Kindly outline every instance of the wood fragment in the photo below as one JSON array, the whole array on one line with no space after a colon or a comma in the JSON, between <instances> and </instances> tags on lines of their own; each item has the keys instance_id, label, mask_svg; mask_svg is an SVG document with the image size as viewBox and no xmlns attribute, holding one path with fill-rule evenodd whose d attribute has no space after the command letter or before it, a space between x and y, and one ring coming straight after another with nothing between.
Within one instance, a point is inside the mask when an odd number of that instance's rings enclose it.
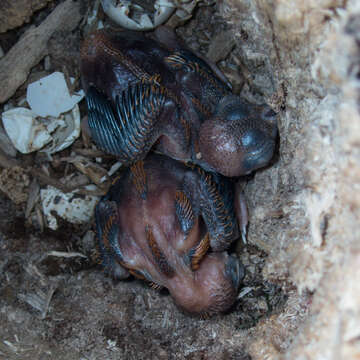
<instances>
[{"instance_id":1,"label":"wood fragment","mask_svg":"<svg viewBox=\"0 0 360 360\"><path fill-rule=\"evenodd\" d=\"M97 149L84 148L81 148L77 149L73 149L75 153L76 153L83 156L92 157L97 158L95 157L110 158L114 158L114 156L112 155L107 154L102 151Z\"/></svg>"},{"instance_id":2,"label":"wood fragment","mask_svg":"<svg viewBox=\"0 0 360 360\"><path fill-rule=\"evenodd\" d=\"M62 182L67 184L68 189L76 190L77 189L91 184L91 182L88 177L82 174L73 173L72 176L68 176L67 178L63 178L62 181Z\"/></svg>"},{"instance_id":3,"label":"wood fragment","mask_svg":"<svg viewBox=\"0 0 360 360\"><path fill-rule=\"evenodd\" d=\"M92 190L84 189L84 188L82 189L78 189L76 192L77 194L93 196L103 196L108 192L108 188L106 189L99 189L99 188Z\"/></svg>"},{"instance_id":4,"label":"wood fragment","mask_svg":"<svg viewBox=\"0 0 360 360\"><path fill-rule=\"evenodd\" d=\"M122 163L118 161L117 162L113 164L108 172L108 176L111 176L116 172L122 167Z\"/></svg>"},{"instance_id":5,"label":"wood fragment","mask_svg":"<svg viewBox=\"0 0 360 360\"><path fill-rule=\"evenodd\" d=\"M79 156L68 157L60 159L63 161L66 161L73 164L80 172L88 177L93 182L98 186L101 187L107 186L106 183L109 180L107 172L104 168L97 164L90 161L87 157Z\"/></svg>"},{"instance_id":6,"label":"wood fragment","mask_svg":"<svg viewBox=\"0 0 360 360\"><path fill-rule=\"evenodd\" d=\"M33 179L30 186L29 190L29 194L26 208L25 213L25 218L28 219L38 199L39 195L40 187L36 179Z\"/></svg>"},{"instance_id":7,"label":"wood fragment","mask_svg":"<svg viewBox=\"0 0 360 360\"><path fill-rule=\"evenodd\" d=\"M56 257L70 258L75 257L79 257L86 258L88 257L79 252L73 252L55 251L50 251L45 254L44 258L51 256Z\"/></svg>"},{"instance_id":8,"label":"wood fragment","mask_svg":"<svg viewBox=\"0 0 360 360\"><path fill-rule=\"evenodd\" d=\"M56 285L52 284L50 284L50 285L46 292L43 291L39 288L35 289L35 291L31 293L23 294L18 294L18 298L23 301L27 303L35 309L39 311L40 313L40 317L41 319L45 319L47 314L52 297L57 287Z\"/></svg>"},{"instance_id":9,"label":"wood fragment","mask_svg":"<svg viewBox=\"0 0 360 360\"><path fill-rule=\"evenodd\" d=\"M40 204L36 204L35 210L36 208L36 213L38 224L40 228L40 232L43 232L45 227L45 221Z\"/></svg>"},{"instance_id":10,"label":"wood fragment","mask_svg":"<svg viewBox=\"0 0 360 360\"><path fill-rule=\"evenodd\" d=\"M103 189L89 190L82 188L79 189L80 186L84 186L88 184L80 184L78 183L70 185L72 186L65 185L60 181L48 175L43 171L35 167L29 168L23 164L19 160L13 159L8 156L0 151L0 167L5 168L10 168L18 166L23 168L25 172L30 174L38 180L42 184L46 185L50 185L60 190L65 193L71 192L75 190L80 194L87 195L97 195L101 196L105 194L111 184L105 183Z\"/></svg>"},{"instance_id":11,"label":"wood fragment","mask_svg":"<svg viewBox=\"0 0 360 360\"><path fill-rule=\"evenodd\" d=\"M45 183L46 185L50 185L56 188L57 188L63 192L66 193L72 191L68 187L60 182L60 181L49 176L42 171L36 168L31 168L29 171L31 175L32 175L38 179L41 183Z\"/></svg>"},{"instance_id":12,"label":"wood fragment","mask_svg":"<svg viewBox=\"0 0 360 360\"><path fill-rule=\"evenodd\" d=\"M20 39L8 52L4 57L0 59L0 103L4 102L12 96L18 88L25 82L32 67L36 65L47 53L47 43L56 30L61 30L71 18L72 24L76 24L81 20L80 7L80 2L70 0L66 0L58 5L46 19L37 27L32 27L28 29Z\"/></svg>"}]
</instances>

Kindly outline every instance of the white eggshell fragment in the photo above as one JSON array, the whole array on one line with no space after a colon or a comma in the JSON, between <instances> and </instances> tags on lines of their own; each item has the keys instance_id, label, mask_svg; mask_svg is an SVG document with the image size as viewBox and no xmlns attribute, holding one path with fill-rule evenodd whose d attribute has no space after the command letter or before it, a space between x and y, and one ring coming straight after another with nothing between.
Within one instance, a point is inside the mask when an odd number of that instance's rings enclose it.
<instances>
[{"instance_id":1,"label":"white eggshell fragment","mask_svg":"<svg viewBox=\"0 0 360 360\"><path fill-rule=\"evenodd\" d=\"M46 152L50 154L63 150L69 146L79 137L81 128L80 123L80 112L77 103L72 110L62 115L61 116L62 125L57 128L52 135L52 142L40 151Z\"/></svg>"},{"instance_id":2,"label":"white eggshell fragment","mask_svg":"<svg viewBox=\"0 0 360 360\"><path fill-rule=\"evenodd\" d=\"M58 229L58 223L56 218L53 214L57 215L67 221L74 224L81 224L90 221L92 215L95 207L100 197L87 195L80 195L75 192L64 193L57 189L51 186L47 186L47 188L41 190L40 193L43 212L46 218L48 227L54 230ZM86 188L90 190L96 187L90 185Z\"/></svg>"},{"instance_id":3,"label":"white eggshell fragment","mask_svg":"<svg viewBox=\"0 0 360 360\"><path fill-rule=\"evenodd\" d=\"M60 114L71 110L84 96L84 92L82 90L74 95L70 95L65 79L64 74L60 72L55 72L29 85L27 89L27 101L33 111L36 115L44 117L48 116L59 117Z\"/></svg>"},{"instance_id":4,"label":"white eggshell fragment","mask_svg":"<svg viewBox=\"0 0 360 360\"><path fill-rule=\"evenodd\" d=\"M2 116L3 124L6 132L16 149L23 153L28 153L40 149L45 145L49 143L52 139L51 135L48 129L48 123L39 121L36 116L31 110L24 108L14 108L3 113ZM60 125L58 122L51 127L55 128Z\"/></svg>"},{"instance_id":5,"label":"white eggshell fragment","mask_svg":"<svg viewBox=\"0 0 360 360\"><path fill-rule=\"evenodd\" d=\"M46 118L39 117L32 111L26 108L14 108L3 113L2 117L4 128L9 138L16 149L23 153L28 153L39 150L46 152L50 154L60 151L71 145L80 134L80 114L78 105L76 104L73 109L57 118L50 117Z\"/></svg>"},{"instance_id":6,"label":"white eggshell fragment","mask_svg":"<svg viewBox=\"0 0 360 360\"><path fill-rule=\"evenodd\" d=\"M147 14L144 12L136 19L128 16L132 13L131 9L134 8L139 12L143 11L141 7L135 4L131 4L131 1L126 1L120 2L117 6L115 0L100 0L104 11L113 21L127 29L143 31L152 29L164 23L171 15L177 6L172 1L164 0L156 0L154 6L155 10L154 14ZM150 19L153 18L153 21Z\"/></svg>"}]
</instances>

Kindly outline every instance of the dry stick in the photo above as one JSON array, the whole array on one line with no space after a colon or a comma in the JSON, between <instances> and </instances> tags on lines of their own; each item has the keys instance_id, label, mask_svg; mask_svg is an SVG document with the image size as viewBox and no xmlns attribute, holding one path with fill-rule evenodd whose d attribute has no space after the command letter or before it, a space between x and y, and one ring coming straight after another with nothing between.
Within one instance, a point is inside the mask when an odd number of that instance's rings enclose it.
<instances>
[{"instance_id":1,"label":"dry stick","mask_svg":"<svg viewBox=\"0 0 360 360\"><path fill-rule=\"evenodd\" d=\"M23 168L25 172L30 173L33 177L37 178L41 182L50 185L57 188L65 193L74 190L69 188L56 179L52 178L46 174L41 170L34 167L28 168L22 164L22 162L16 159L11 159L5 154L0 151L0 168L9 168L17 166Z\"/></svg>"},{"instance_id":2,"label":"dry stick","mask_svg":"<svg viewBox=\"0 0 360 360\"><path fill-rule=\"evenodd\" d=\"M30 173L34 177L40 182L47 185L50 185L58 189L64 193L73 192L71 191L77 190L77 193L85 195L90 195L101 196L105 195L108 189L104 189L88 190L84 188L77 186L67 186L58 180L49 176L40 169L34 167L30 168L23 165L21 161L14 159L9 158L8 156L0 151L0 168L9 168L17 166L23 168L25 172Z\"/></svg>"},{"instance_id":3,"label":"dry stick","mask_svg":"<svg viewBox=\"0 0 360 360\"><path fill-rule=\"evenodd\" d=\"M108 192L109 188L103 190L101 189L89 190L82 188L78 189L77 189L76 193L81 195L98 196L103 196Z\"/></svg>"},{"instance_id":4,"label":"dry stick","mask_svg":"<svg viewBox=\"0 0 360 360\"><path fill-rule=\"evenodd\" d=\"M78 23L81 19L80 10L80 2L76 2L72 0L67 0L57 6L45 20L37 27L32 27L26 31L20 39L8 52L4 57L0 59L0 103L4 102L12 96L18 88L25 82L32 67L36 65L47 53L47 44L54 32L60 29L71 19L72 24Z\"/></svg>"},{"instance_id":5,"label":"dry stick","mask_svg":"<svg viewBox=\"0 0 360 360\"><path fill-rule=\"evenodd\" d=\"M93 190L89 190L85 189L80 186L76 185L77 186L68 186L63 184L63 183L56 179L51 177L46 174L41 170L36 168L32 168L29 170L24 169L30 173L30 174L36 178L42 183L47 184L45 185L50 185L58 189L64 193L68 193L76 190L77 193L85 195L95 195L100 196L105 195L106 191L106 188L105 190L99 189Z\"/></svg>"},{"instance_id":6,"label":"dry stick","mask_svg":"<svg viewBox=\"0 0 360 360\"><path fill-rule=\"evenodd\" d=\"M52 178L46 174L41 170L35 168L31 168L29 171L31 175L32 175L36 178L41 182L54 187L60 190L64 193L72 192L71 191L71 189L66 186L59 181L53 178Z\"/></svg>"},{"instance_id":7,"label":"dry stick","mask_svg":"<svg viewBox=\"0 0 360 360\"><path fill-rule=\"evenodd\" d=\"M100 150L94 149L90 149L82 148L76 149L76 148L71 150L80 155L87 157L100 157L104 159L109 158L114 158L114 156L109 154L107 154Z\"/></svg>"},{"instance_id":8,"label":"dry stick","mask_svg":"<svg viewBox=\"0 0 360 360\"><path fill-rule=\"evenodd\" d=\"M17 166L21 166L20 162L18 160L14 159L11 158L1 151L0 152L0 167L3 168L9 168Z\"/></svg>"},{"instance_id":9,"label":"dry stick","mask_svg":"<svg viewBox=\"0 0 360 360\"><path fill-rule=\"evenodd\" d=\"M36 204L39 197L40 189L40 187L36 179L34 178L30 184L29 193L28 199L25 212L25 217L27 220L30 216L32 211Z\"/></svg>"}]
</instances>

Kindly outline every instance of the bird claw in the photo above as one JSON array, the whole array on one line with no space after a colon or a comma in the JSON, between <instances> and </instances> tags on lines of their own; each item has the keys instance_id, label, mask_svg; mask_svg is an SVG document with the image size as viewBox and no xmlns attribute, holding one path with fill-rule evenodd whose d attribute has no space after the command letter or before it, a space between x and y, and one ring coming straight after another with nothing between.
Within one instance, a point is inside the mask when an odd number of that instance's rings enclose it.
<instances>
[{"instance_id":1,"label":"bird claw","mask_svg":"<svg viewBox=\"0 0 360 360\"><path fill-rule=\"evenodd\" d=\"M247 224L242 224L241 227L241 237L244 244L247 244Z\"/></svg>"}]
</instances>

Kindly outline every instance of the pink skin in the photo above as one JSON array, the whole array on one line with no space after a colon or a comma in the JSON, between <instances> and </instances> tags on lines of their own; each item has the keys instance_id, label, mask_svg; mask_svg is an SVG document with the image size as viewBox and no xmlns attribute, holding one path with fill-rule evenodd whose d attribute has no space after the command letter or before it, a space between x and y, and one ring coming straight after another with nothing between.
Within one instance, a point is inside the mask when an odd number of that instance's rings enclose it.
<instances>
[{"instance_id":1,"label":"pink skin","mask_svg":"<svg viewBox=\"0 0 360 360\"><path fill-rule=\"evenodd\" d=\"M236 138L233 137L231 132L224 131L225 125L219 121L219 119L207 120L201 127L199 139L200 149L203 159L210 164L217 170L221 170L221 173L226 176L234 176L240 173L246 173L242 166L242 156L243 153L239 148Z\"/></svg>"},{"instance_id":2,"label":"pink skin","mask_svg":"<svg viewBox=\"0 0 360 360\"><path fill-rule=\"evenodd\" d=\"M277 134L276 115L268 106L250 106L245 100L241 100L233 95L229 95L224 97L220 102L214 115L201 124L199 135L199 146L203 159L212 166L215 171L229 177L242 175L246 175L257 169L264 167L268 164L273 155Z\"/></svg>"},{"instance_id":3,"label":"pink skin","mask_svg":"<svg viewBox=\"0 0 360 360\"><path fill-rule=\"evenodd\" d=\"M176 164L176 169L172 167L166 171L157 165L160 157L151 157L145 162L144 169L146 175L147 191L146 199L141 198L133 181L131 171L124 175L115 186L121 189L126 189L116 201L116 220L119 230L117 241L122 257L121 265L136 276L143 278L157 285L168 289L176 304L186 312L204 316L226 311L234 302L243 271L239 261L224 252L214 253L207 253L201 256L197 270L193 270L191 260L188 255L206 235L207 231L205 224L199 215L195 217L193 226L186 236L183 231L176 214L175 197L184 176L184 171L179 171L182 167L172 160L167 160L169 164ZM150 246L149 233L155 246Z\"/></svg>"},{"instance_id":4,"label":"pink skin","mask_svg":"<svg viewBox=\"0 0 360 360\"><path fill-rule=\"evenodd\" d=\"M200 267L197 271L180 276L175 276L167 286L177 305L188 313L204 315L209 315L225 311L233 304L236 298L237 290L233 283L226 274L226 264L229 256L226 252L221 253L212 253L205 256L201 263Z\"/></svg>"}]
</instances>

